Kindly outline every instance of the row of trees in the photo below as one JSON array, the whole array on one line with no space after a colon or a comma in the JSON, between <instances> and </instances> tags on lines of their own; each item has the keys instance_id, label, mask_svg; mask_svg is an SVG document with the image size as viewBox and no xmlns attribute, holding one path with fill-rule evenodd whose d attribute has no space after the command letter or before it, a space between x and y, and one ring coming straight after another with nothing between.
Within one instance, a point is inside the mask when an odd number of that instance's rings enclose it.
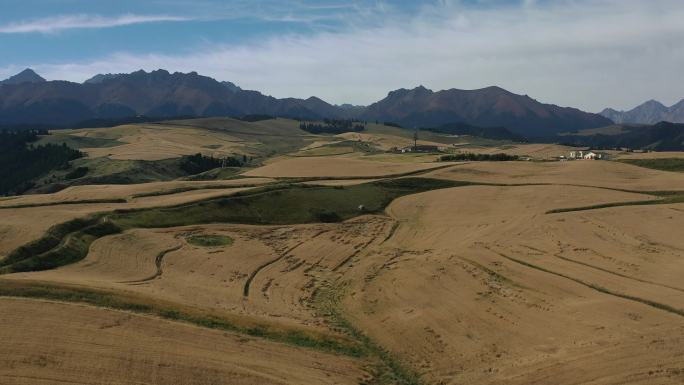
<instances>
[{"instance_id":1,"label":"row of trees","mask_svg":"<svg viewBox=\"0 0 684 385\"><path fill-rule=\"evenodd\" d=\"M301 121L299 127L303 130L315 134L338 134L348 132L359 132L364 130L366 126L366 122L354 119L325 119L321 122L307 122Z\"/></svg>"},{"instance_id":2,"label":"row of trees","mask_svg":"<svg viewBox=\"0 0 684 385\"><path fill-rule=\"evenodd\" d=\"M182 157L180 161L180 168L187 173L192 175L201 173L219 167L240 167L247 162L247 158L243 154L243 159L242 163L238 158L231 157L219 158L215 158L212 156L205 156L200 153Z\"/></svg>"},{"instance_id":3,"label":"row of trees","mask_svg":"<svg viewBox=\"0 0 684 385\"><path fill-rule=\"evenodd\" d=\"M13 194L19 194L33 187L33 180L53 170L67 167L70 161L84 156L81 152L66 146L66 144L58 145L54 144L34 145L33 143L38 140L39 135L49 135L46 130L23 130L21 131L0 131L0 195Z\"/></svg>"}]
</instances>

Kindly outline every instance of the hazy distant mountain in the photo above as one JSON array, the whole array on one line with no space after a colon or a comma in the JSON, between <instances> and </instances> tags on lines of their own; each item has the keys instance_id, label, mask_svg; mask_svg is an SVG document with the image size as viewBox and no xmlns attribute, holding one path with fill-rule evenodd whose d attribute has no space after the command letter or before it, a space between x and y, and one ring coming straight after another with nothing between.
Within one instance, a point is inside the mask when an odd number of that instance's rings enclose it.
<instances>
[{"instance_id":1,"label":"hazy distant mountain","mask_svg":"<svg viewBox=\"0 0 684 385\"><path fill-rule=\"evenodd\" d=\"M561 142L568 144L583 146L589 146L597 148L604 148L625 147L635 149L646 149L660 151L684 151L684 124L679 124L667 122L660 122L653 125L629 124L618 124L601 128L585 130L580 132L561 136Z\"/></svg>"},{"instance_id":2,"label":"hazy distant mountain","mask_svg":"<svg viewBox=\"0 0 684 385\"><path fill-rule=\"evenodd\" d=\"M529 97L515 94L498 87L491 87L474 90L466 90L452 89L435 92L421 86L410 90L402 89L390 92L386 98L369 106L361 115L363 119L395 122L407 127L436 127L448 123L459 122L482 127L504 127L518 134L530 137L552 136L560 132L599 127L613 124L610 120L597 114L586 113L577 109L541 103Z\"/></svg>"},{"instance_id":3,"label":"hazy distant mountain","mask_svg":"<svg viewBox=\"0 0 684 385\"><path fill-rule=\"evenodd\" d=\"M650 100L628 111L619 111L609 108L604 110L599 114L612 120L616 123L623 124L654 124L662 121L666 121L676 123L684 123L684 100L670 107L667 107L658 101Z\"/></svg>"},{"instance_id":4,"label":"hazy distant mountain","mask_svg":"<svg viewBox=\"0 0 684 385\"><path fill-rule=\"evenodd\" d=\"M220 83L222 84L228 89L232 92L236 93L240 91L242 91L242 89L233 83L228 81L224 81Z\"/></svg>"},{"instance_id":5,"label":"hazy distant mountain","mask_svg":"<svg viewBox=\"0 0 684 385\"><path fill-rule=\"evenodd\" d=\"M498 140L524 141L525 139L521 135L515 134L503 127L483 127L475 126L463 123L450 123L436 127L425 128L426 130L441 133L453 135L466 135Z\"/></svg>"},{"instance_id":6,"label":"hazy distant mountain","mask_svg":"<svg viewBox=\"0 0 684 385\"><path fill-rule=\"evenodd\" d=\"M83 83L86 84L96 84L101 83L104 81L116 78L121 76L125 76L126 74L121 73L117 74L113 74L110 73L106 74L98 74L89 79L88 79Z\"/></svg>"},{"instance_id":7,"label":"hazy distant mountain","mask_svg":"<svg viewBox=\"0 0 684 385\"><path fill-rule=\"evenodd\" d=\"M315 97L304 100L292 98L278 99L253 91L243 90L229 82L219 82L211 78L199 75L195 72L187 73L170 73L164 70L146 72L141 70L128 74L113 74L97 75L81 84L63 81L46 81L31 71L13 77L0 88L0 124L18 124L22 123L67 125L90 119L111 119L141 115L160 117L191 116L240 116L250 114L265 114L284 117L299 117L307 119L318 119L326 117L338 118L345 115L343 111ZM31 79L41 78L42 82L16 82L16 78Z\"/></svg>"},{"instance_id":8,"label":"hazy distant mountain","mask_svg":"<svg viewBox=\"0 0 684 385\"><path fill-rule=\"evenodd\" d=\"M21 72L7 79L0 82L0 84L11 84L32 83L39 83L46 82L46 80L37 74L31 69L27 68Z\"/></svg>"}]
</instances>

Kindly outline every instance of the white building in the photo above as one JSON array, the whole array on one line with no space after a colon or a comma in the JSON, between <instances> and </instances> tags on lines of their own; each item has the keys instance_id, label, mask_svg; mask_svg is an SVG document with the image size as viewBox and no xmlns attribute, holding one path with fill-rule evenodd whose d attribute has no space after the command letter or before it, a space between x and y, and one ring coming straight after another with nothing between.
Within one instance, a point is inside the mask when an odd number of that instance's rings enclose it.
<instances>
[{"instance_id":1,"label":"white building","mask_svg":"<svg viewBox=\"0 0 684 385\"><path fill-rule=\"evenodd\" d=\"M583 151L573 151L569 153L569 155L568 159L582 159L589 160L602 159L602 154L595 153L590 151L587 152Z\"/></svg>"}]
</instances>

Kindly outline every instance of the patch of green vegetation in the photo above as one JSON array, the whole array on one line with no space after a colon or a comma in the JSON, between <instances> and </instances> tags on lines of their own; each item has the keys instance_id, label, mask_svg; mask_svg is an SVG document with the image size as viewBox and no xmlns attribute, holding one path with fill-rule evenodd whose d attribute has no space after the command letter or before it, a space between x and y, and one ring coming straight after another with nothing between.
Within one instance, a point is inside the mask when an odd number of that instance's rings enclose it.
<instances>
[{"instance_id":1,"label":"patch of green vegetation","mask_svg":"<svg viewBox=\"0 0 684 385\"><path fill-rule=\"evenodd\" d=\"M114 184L133 184L172 180L213 169L221 166L221 160L202 156L197 154L179 158L150 161L144 160L125 160L111 159L107 157L78 159L71 162L71 167L55 171L43 177L36 182L36 186L32 191L38 193L48 193L57 191L73 185ZM233 164L240 164L236 159L230 158Z\"/></svg>"},{"instance_id":2,"label":"patch of green vegetation","mask_svg":"<svg viewBox=\"0 0 684 385\"><path fill-rule=\"evenodd\" d=\"M69 162L82 157L82 153L65 145L47 144L36 145L35 143L38 138L38 134L47 134L47 132L30 130L17 132L7 131L0 131L0 179L0 195L13 195L20 194L34 187L38 178L55 170L68 169Z\"/></svg>"},{"instance_id":3,"label":"patch of green vegetation","mask_svg":"<svg viewBox=\"0 0 684 385\"><path fill-rule=\"evenodd\" d=\"M18 248L13 251L4 259L0 263L0 274L19 272L47 270L77 262L85 258L91 243L95 240L104 236L120 232L122 229L111 222L107 221L101 213L84 218L76 219L51 227L43 237Z\"/></svg>"},{"instance_id":4,"label":"patch of green vegetation","mask_svg":"<svg viewBox=\"0 0 684 385\"><path fill-rule=\"evenodd\" d=\"M678 172L684 172L684 158L664 158L660 159L626 159L618 160L621 162L634 165L641 167L665 171Z\"/></svg>"},{"instance_id":5,"label":"patch of green vegetation","mask_svg":"<svg viewBox=\"0 0 684 385\"><path fill-rule=\"evenodd\" d=\"M219 180L236 179L247 178L240 175L240 173L248 170L247 168L233 167L224 167L222 168L218 168L194 175L184 178L186 180Z\"/></svg>"},{"instance_id":6,"label":"patch of green vegetation","mask_svg":"<svg viewBox=\"0 0 684 385\"><path fill-rule=\"evenodd\" d=\"M294 154L294 156L299 157L310 157L333 156L353 153L355 149L351 146L338 146L326 145L324 146L318 147L300 151L300 152Z\"/></svg>"},{"instance_id":7,"label":"patch of green vegetation","mask_svg":"<svg viewBox=\"0 0 684 385\"><path fill-rule=\"evenodd\" d=\"M212 235L206 234L204 235L195 235L187 237L186 239L188 243L193 245L206 247L227 246L232 245L234 241L231 237L223 235L218 235L214 234Z\"/></svg>"},{"instance_id":8,"label":"patch of green vegetation","mask_svg":"<svg viewBox=\"0 0 684 385\"><path fill-rule=\"evenodd\" d=\"M69 147L76 149L89 148L100 148L115 147L126 143L117 140L103 137L85 136L71 135L67 133L54 132L50 135L42 136L37 143L40 144L48 144L48 143L60 145L64 144Z\"/></svg>"},{"instance_id":9,"label":"patch of green vegetation","mask_svg":"<svg viewBox=\"0 0 684 385\"><path fill-rule=\"evenodd\" d=\"M169 207L122 210L91 215L85 218L72 220L52 227L43 238L16 249L0 262L0 274L13 272L46 270L76 262L86 257L91 242L100 237L133 228L156 228L209 223L278 224L288 224L342 221L362 214L380 212L393 200L401 196L436 189L466 185L471 183L421 178L404 178L378 181L359 185L334 187L281 184L267 186L223 197Z\"/></svg>"},{"instance_id":10,"label":"patch of green vegetation","mask_svg":"<svg viewBox=\"0 0 684 385\"><path fill-rule=\"evenodd\" d=\"M643 194L647 194L662 197L659 199L634 201L618 202L612 202L608 203L576 207L555 209L547 211L546 214L563 213L568 212L592 210L606 208L628 206L653 205L666 204L671 204L684 203L684 192L674 192L664 191L662 192L640 192Z\"/></svg>"},{"instance_id":11,"label":"patch of green vegetation","mask_svg":"<svg viewBox=\"0 0 684 385\"><path fill-rule=\"evenodd\" d=\"M89 171L88 167L86 167L80 166L82 167L77 167L69 172L65 175L65 179L71 180L80 178L86 175Z\"/></svg>"},{"instance_id":12,"label":"patch of green vegetation","mask_svg":"<svg viewBox=\"0 0 684 385\"><path fill-rule=\"evenodd\" d=\"M204 148L213 149L217 149L222 147L222 145L218 144L209 144L211 145L207 145L201 146Z\"/></svg>"},{"instance_id":13,"label":"patch of green vegetation","mask_svg":"<svg viewBox=\"0 0 684 385\"><path fill-rule=\"evenodd\" d=\"M254 187L261 185L249 184L237 184L235 185L215 185L193 186L186 186L170 189L165 190L155 191L144 193L140 193L132 195L133 198L137 198L157 196L170 195L189 191L214 189L218 190L239 188Z\"/></svg>"},{"instance_id":14,"label":"patch of green vegetation","mask_svg":"<svg viewBox=\"0 0 684 385\"><path fill-rule=\"evenodd\" d=\"M348 320L343 315L340 304L345 291L345 284L324 282L317 290L312 297L312 303L320 316L324 316L336 327L342 330L359 343L371 363L373 377L370 383L362 382L362 384L385 385L418 385L422 384L419 374L406 366L396 357L376 343Z\"/></svg>"},{"instance_id":15,"label":"patch of green vegetation","mask_svg":"<svg viewBox=\"0 0 684 385\"><path fill-rule=\"evenodd\" d=\"M30 282L18 282L0 281L0 296L11 297L36 298L75 303L83 303L99 307L129 311L187 323L207 328L228 331L288 344L353 357L364 357L367 353L363 347L355 341L322 333L314 333L291 329L286 329L258 323L240 324L218 314L196 311L156 300L134 297L126 294L78 287L62 286Z\"/></svg>"},{"instance_id":16,"label":"patch of green vegetation","mask_svg":"<svg viewBox=\"0 0 684 385\"><path fill-rule=\"evenodd\" d=\"M273 185L224 197L170 207L117 211L107 217L122 228L170 227L184 225L212 223L284 224L327 222L335 222L348 219L363 213L379 213L393 200L401 196L441 188L461 186L465 183L423 178L401 178L348 186ZM363 211L358 209L363 205Z\"/></svg>"}]
</instances>

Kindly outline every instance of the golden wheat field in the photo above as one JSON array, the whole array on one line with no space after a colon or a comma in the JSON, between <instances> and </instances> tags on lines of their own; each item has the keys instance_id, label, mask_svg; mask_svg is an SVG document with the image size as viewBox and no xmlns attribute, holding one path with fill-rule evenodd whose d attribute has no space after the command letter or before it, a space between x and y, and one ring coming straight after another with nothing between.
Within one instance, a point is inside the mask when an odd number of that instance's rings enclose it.
<instances>
[{"instance_id":1,"label":"golden wheat field","mask_svg":"<svg viewBox=\"0 0 684 385\"><path fill-rule=\"evenodd\" d=\"M264 123L234 123L210 119L187 122L70 131L62 135L108 135L124 144L85 150L90 157L157 160L200 152L209 144L218 153L261 154L260 163L240 170L240 179L176 180L134 184L75 185L57 192L9 197L0 201L0 384L365 384L684 384L684 173L655 170L615 161L542 161L568 151L565 146L534 144L470 147L473 152L530 155L535 161L485 162L436 162L437 156L378 152L411 142L393 131L329 136L302 134L290 120L278 119L275 129ZM297 138L269 157L262 148L278 138L280 129ZM369 142L373 150L367 154L355 147L327 147L341 141ZM93 220L61 230L60 224L85 217Z\"/></svg>"}]
</instances>

